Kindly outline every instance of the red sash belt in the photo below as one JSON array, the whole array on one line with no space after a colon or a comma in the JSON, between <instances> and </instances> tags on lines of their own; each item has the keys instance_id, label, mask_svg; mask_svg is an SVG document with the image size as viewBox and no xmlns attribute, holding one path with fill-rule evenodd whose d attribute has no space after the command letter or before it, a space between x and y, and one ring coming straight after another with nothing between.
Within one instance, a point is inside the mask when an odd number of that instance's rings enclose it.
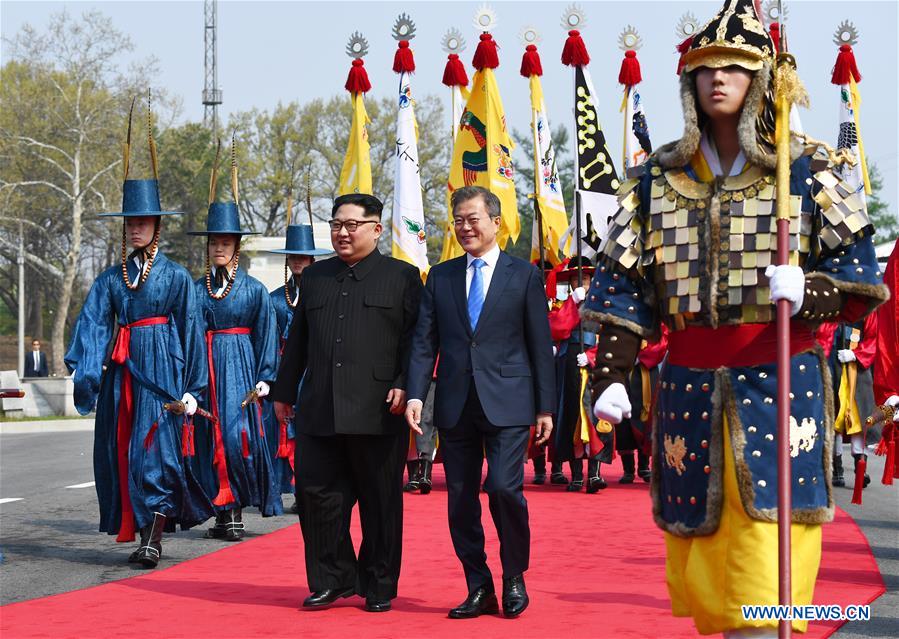
<instances>
[{"instance_id":1,"label":"red sash belt","mask_svg":"<svg viewBox=\"0 0 899 639\"><path fill-rule=\"evenodd\" d=\"M723 367L746 367L776 363L776 323L721 326L716 329L708 327L690 326L683 330L671 332L669 336L669 360L671 364L693 368L711 369ZM790 323L790 342L791 356L813 348L816 343L812 331L804 324Z\"/></svg>"},{"instance_id":2,"label":"red sash belt","mask_svg":"<svg viewBox=\"0 0 899 639\"><path fill-rule=\"evenodd\" d=\"M168 318L163 316L145 318L120 327L111 357L112 361L123 366L122 371L116 433L119 489L121 504L121 521L116 542L129 542L135 539L135 524L133 508L130 498L129 465L129 453L132 430L134 401L131 372L125 364L130 358L130 341L132 328L164 324L168 324Z\"/></svg>"},{"instance_id":3,"label":"red sash belt","mask_svg":"<svg viewBox=\"0 0 899 639\"><path fill-rule=\"evenodd\" d=\"M206 338L208 369L208 385L211 411L214 417L214 464L216 468L219 486L219 491L212 503L217 506L222 506L236 501L230 486L220 421L216 387L216 378L212 346L213 337L220 334L237 335L249 335L251 331L248 327L235 327L227 329L206 331Z\"/></svg>"}]
</instances>

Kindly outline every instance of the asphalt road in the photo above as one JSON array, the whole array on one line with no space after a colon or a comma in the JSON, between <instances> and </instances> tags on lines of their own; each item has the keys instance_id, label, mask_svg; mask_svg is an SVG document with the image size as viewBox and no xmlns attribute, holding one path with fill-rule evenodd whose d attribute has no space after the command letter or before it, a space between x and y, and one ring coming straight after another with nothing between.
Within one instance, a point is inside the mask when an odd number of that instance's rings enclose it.
<instances>
[{"instance_id":1,"label":"asphalt road","mask_svg":"<svg viewBox=\"0 0 899 639\"><path fill-rule=\"evenodd\" d=\"M92 431L77 432L0 435L0 549L5 557L0 567L0 605L91 586L132 576L142 571L124 561L136 544L116 544L113 537L97 531L98 512L92 473ZM854 517L868 538L889 591L872 604L872 621L845 624L835 636L843 638L899 637L899 487L888 488L879 484L884 458L869 457L869 472L875 480L865 494L863 508L851 504L851 487L836 490L836 502ZM164 565L170 565L220 549L224 542L203 539L204 527L166 536L164 540ZM297 523L294 514L265 519L252 510L244 514L249 537L266 533ZM851 465L847 470L847 483L852 484ZM306 592L297 592L298 604ZM292 497L285 496L285 503L292 504ZM844 459L851 460L847 452Z\"/></svg>"}]
</instances>

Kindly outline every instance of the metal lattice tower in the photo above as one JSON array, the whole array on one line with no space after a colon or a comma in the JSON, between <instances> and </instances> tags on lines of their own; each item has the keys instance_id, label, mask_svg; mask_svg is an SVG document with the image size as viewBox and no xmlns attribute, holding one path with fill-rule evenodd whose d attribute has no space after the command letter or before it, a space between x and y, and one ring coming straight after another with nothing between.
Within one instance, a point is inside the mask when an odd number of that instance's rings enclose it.
<instances>
[{"instance_id":1,"label":"metal lattice tower","mask_svg":"<svg viewBox=\"0 0 899 639\"><path fill-rule=\"evenodd\" d=\"M204 35L204 72L205 82L202 96L204 107L204 124L212 129L213 138L218 136L218 105L222 104L222 91L218 85L217 62L218 45L217 34L217 0L205 0L204 7L205 20Z\"/></svg>"}]
</instances>

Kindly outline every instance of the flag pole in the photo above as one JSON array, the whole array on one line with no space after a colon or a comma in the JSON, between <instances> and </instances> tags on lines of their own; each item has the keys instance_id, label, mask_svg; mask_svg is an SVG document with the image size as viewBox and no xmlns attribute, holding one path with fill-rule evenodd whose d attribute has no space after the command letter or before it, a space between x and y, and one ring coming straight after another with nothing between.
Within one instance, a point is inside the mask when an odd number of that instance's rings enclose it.
<instances>
[{"instance_id":1,"label":"flag pole","mask_svg":"<svg viewBox=\"0 0 899 639\"><path fill-rule=\"evenodd\" d=\"M791 307L789 300L782 299L777 302L777 359L778 381L777 411L778 443L777 453L778 493L778 601L781 606L791 606L791 518L792 513L790 439L790 329ZM795 57L786 52L785 26L781 24L775 76L775 105L776 119L775 136L776 158L776 193L777 265L787 265L789 261L790 187L790 146L791 134L789 126L791 99L785 79L795 75L796 65ZM778 639L789 639L791 635L791 620L779 620ZM783 0L778 0L779 18L783 21Z\"/></svg>"}]
</instances>

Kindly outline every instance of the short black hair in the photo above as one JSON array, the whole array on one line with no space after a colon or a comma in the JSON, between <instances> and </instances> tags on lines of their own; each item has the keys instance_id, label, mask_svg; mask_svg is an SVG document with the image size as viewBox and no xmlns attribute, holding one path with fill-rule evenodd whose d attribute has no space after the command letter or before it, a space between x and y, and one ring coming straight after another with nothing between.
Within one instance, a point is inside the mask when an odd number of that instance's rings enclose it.
<instances>
[{"instance_id":1,"label":"short black hair","mask_svg":"<svg viewBox=\"0 0 899 639\"><path fill-rule=\"evenodd\" d=\"M459 204L479 197L483 198L489 217L494 218L501 215L501 207L499 198L486 188L479 186L465 186L453 191L451 198L451 207L453 215Z\"/></svg>"},{"instance_id":2,"label":"short black hair","mask_svg":"<svg viewBox=\"0 0 899 639\"><path fill-rule=\"evenodd\" d=\"M350 204L361 207L364 211L363 216L381 219L383 208L383 203L376 197L370 194L359 193L343 194L336 198L332 208L332 217L336 214L337 210L343 205Z\"/></svg>"}]
</instances>

